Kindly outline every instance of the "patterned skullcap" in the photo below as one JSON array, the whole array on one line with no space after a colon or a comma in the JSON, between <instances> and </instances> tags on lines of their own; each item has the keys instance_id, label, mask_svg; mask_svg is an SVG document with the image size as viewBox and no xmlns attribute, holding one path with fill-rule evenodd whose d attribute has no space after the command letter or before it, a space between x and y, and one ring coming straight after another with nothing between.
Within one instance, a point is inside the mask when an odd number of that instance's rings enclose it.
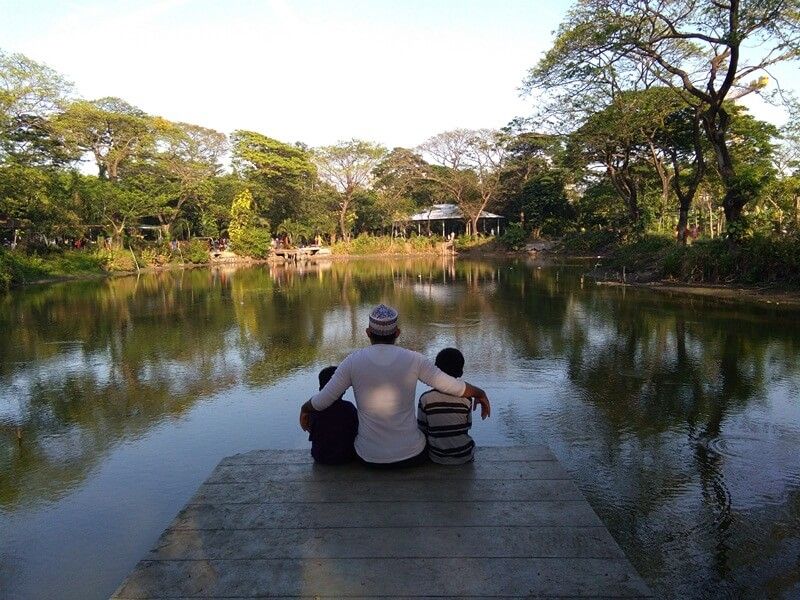
<instances>
[{"instance_id":1,"label":"patterned skullcap","mask_svg":"<svg viewBox=\"0 0 800 600\"><path fill-rule=\"evenodd\" d=\"M385 336L393 334L397 330L398 314L396 310L383 304L379 304L370 314L369 319L369 330L376 335Z\"/></svg>"}]
</instances>

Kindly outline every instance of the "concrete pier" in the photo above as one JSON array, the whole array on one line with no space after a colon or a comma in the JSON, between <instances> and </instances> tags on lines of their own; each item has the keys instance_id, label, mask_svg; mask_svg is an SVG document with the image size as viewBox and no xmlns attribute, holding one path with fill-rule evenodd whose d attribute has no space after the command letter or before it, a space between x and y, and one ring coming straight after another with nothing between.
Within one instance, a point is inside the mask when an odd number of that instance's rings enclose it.
<instances>
[{"instance_id":1,"label":"concrete pier","mask_svg":"<svg viewBox=\"0 0 800 600\"><path fill-rule=\"evenodd\" d=\"M479 448L473 464L454 467L431 465L399 471L375 471L357 464L340 467L314 466L307 451L260 450L224 458L155 545L113 595L113 599L210 598L650 598L650 592L561 465L545 446Z\"/></svg>"}]
</instances>

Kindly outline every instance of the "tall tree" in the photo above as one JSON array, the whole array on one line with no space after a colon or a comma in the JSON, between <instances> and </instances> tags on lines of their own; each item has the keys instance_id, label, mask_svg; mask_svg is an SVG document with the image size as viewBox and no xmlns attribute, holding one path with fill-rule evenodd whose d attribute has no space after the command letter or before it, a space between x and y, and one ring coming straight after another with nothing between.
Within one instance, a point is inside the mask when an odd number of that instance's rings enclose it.
<instances>
[{"instance_id":1,"label":"tall tree","mask_svg":"<svg viewBox=\"0 0 800 600\"><path fill-rule=\"evenodd\" d=\"M186 123L174 123L158 119L156 151L150 161L154 171L163 173L167 181L172 184L173 191L166 197L158 213L159 223L170 231L188 203L203 204L212 196L214 191L213 180L221 171L221 163L228 147L225 134L203 127Z\"/></svg>"},{"instance_id":2,"label":"tall tree","mask_svg":"<svg viewBox=\"0 0 800 600\"><path fill-rule=\"evenodd\" d=\"M411 150L398 147L389 152L373 171L375 177L374 188L378 196L375 206L386 215L390 225L396 223L403 223L420 208L435 204L441 191L433 182L420 176L429 165L417 154Z\"/></svg>"},{"instance_id":3,"label":"tall tree","mask_svg":"<svg viewBox=\"0 0 800 600\"><path fill-rule=\"evenodd\" d=\"M83 198L84 204L88 206L88 212L93 213L105 227L111 238L113 244L117 246L121 245L126 228L134 224L144 217L152 215L157 209L159 202L158 198L143 191L140 186L130 185L126 182L118 183L104 179L85 177L82 181L80 194Z\"/></svg>"},{"instance_id":4,"label":"tall tree","mask_svg":"<svg viewBox=\"0 0 800 600\"><path fill-rule=\"evenodd\" d=\"M58 166L75 159L51 133L48 119L55 113L63 108L72 89L72 85L57 72L20 54L7 54L0 50L0 161L11 161L24 166Z\"/></svg>"},{"instance_id":5,"label":"tall tree","mask_svg":"<svg viewBox=\"0 0 800 600\"><path fill-rule=\"evenodd\" d=\"M706 172L705 153L701 136L700 109L696 107L685 107L674 112L667 118L663 130L657 133L658 143L668 155L673 174L672 185L679 203L679 214L677 226L677 240L679 244L685 244L687 240L689 209Z\"/></svg>"},{"instance_id":6,"label":"tall tree","mask_svg":"<svg viewBox=\"0 0 800 600\"><path fill-rule=\"evenodd\" d=\"M472 235L477 234L477 223L481 214L499 195L501 188L502 167L505 156L505 139L499 132L485 129L479 130L458 129L437 134L421 144L417 150L434 165L421 168L420 177L434 182L445 190L464 215L469 225Z\"/></svg>"},{"instance_id":7,"label":"tall tree","mask_svg":"<svg viewBox=\"0 0 800 600\"><path fill-rule=\"evenodd\" d=\"M369 188L372 182L374 170L386 153L386 149L380 145L365 141L353 139L349 141L315 149L313 155L313 159L317 167L320 177L325 181L336 188L340 195L339 210L339 226L342 237L346 240L350 239L351 229L348 220L354 196L357 191Z\"/></svg>"},{"instance_id":8,"label":"tall tree","mask_svg":"<svg viewBox=\"0 0 800 600\"><path fill-rule=\"evenodd\" d=\"M118 98L108 97L92 101L77 101L68 106L66 110L54 119L54 126L65 141L83 152L91 153L97 165L99 178L114 181L118 179L121 166L132 157L144 152L150 151L155 139L153 121L141 110Z\"/></svg>"},{"instance_id":9,"label":"tall tree","mask_svg":"<svg viewBox=\"0 0 800 600\"><path fill-rule=\"evenodd\" d=\"M644 74L657 79L680 95L688 105L699 108L702 128L713 151L725 192L722 204L729 223L738 221L746 204L755 198L759 191L742 184L741 175L731 156L729 131L731 118L725 101L764 89L768 82L766 71L770 66L800 57L800 3L796 0L678 0L654 3L649 0L581 0L562 23L553 47L532 71L526 83L526 89L556 87L561 94L578 93L585 87L595 87L611 73L633 81ZM597 69L598 64L613 68Z\"/></svg>"},{"instance_id":10,"label":"tall tree","mask_svg":"<svg viewBox=\"0 0 800 600\"><path fill-rule=\"evenodd\" d=\"M256 132L237 130L231 135L232 147L232 164L235 172L247 182L256 195L260 197L260 208L267 212L272 222L279 223L286 219L297 220L304 211L316 178L316 168L311 159L310 152L299 144L293 145L285 143Z\"/></svg>"},{"instance_id":11,"label":"tall tree","mask_svg":"<svg viewBox=\"0 0 800 600\"><path fill-rule=\"evenodd\" d=\"M581 157L586 164L598 163L602 165L607 176L620 197L626 204L631 222L634 226L642 227L640 202L644 185L648 184L655 174L660 185L661 207L664 211L670 206L674 173L669 160L669 148L665 147L667 120L681 108L682 103L669 89L662 87L652 87L634 91L617 91L612 102L602 109L590 115L580 127L569 136L572 157Z\"/></svg>"}]
</instances>

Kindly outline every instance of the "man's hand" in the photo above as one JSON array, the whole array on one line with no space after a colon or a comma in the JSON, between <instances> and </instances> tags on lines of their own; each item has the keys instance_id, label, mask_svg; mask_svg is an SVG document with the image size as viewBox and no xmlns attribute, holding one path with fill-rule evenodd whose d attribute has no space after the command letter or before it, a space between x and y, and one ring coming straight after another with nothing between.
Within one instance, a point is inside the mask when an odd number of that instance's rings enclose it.
<instances>
[{"instance_id":1,"label":"man's hand","mask_svg":"<svg viewBox=\"0 0 800 600\"><path fill-rule=\"evenodd\" d=\"M491 412L491 408L489 400L486 394L482 389L467 383L466 384L465 390L462 396L473 400L472 409L476 411L479 404L481 407L481 418L484 420L490 416Z\"/></svg>"},{"instance_id":2,"label":"man's hand","mask_svg":"<svg viewBox=\"0 0 800 600\"><path fill-rule=\"evenodd\" d=\"M309 400L301 406L299 419L299 423L302 430L307 432L310 431L310 415L314 410L313 406Z\"/></svg>"},{"instance_id":3,"label":"man's hand","mask_svg":"<svg viewBox=\"0 0 800 600\"><path fill-rule=\"evenodd\" d=\"M484 395L481 397L473 397L473 405L472 409L476 411L479 404L481 408L481 419L484 420L490 416L491 410L490 403L487 397Z\"/></svg>"}]
</instances>

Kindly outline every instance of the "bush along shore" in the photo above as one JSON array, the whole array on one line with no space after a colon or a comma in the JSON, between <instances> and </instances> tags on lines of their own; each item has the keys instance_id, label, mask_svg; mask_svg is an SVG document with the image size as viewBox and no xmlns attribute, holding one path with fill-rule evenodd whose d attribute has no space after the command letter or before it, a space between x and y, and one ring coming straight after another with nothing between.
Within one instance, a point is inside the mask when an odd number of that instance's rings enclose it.
<instances>
[{"instance_id":1,"label":"bush along shore","mask_svg":"<svg viewBox=\"0 0 800 600\"><path fill-rule=\"evenodd\" d=\"M662 284L700 286L739 286L795 292L800 291L800 234L777 236L754 235L732 242L724 238L702 239L681 246L670 236L652 234L623 239L612 232L600 231L568 234L555 241L532 240L511 226L503 236L461 236L449 241L439 236L415 236L400 238L363 234L346 241L338 241L331 246L332 257L355 257L405 255L439 255L454 252L462 256L529 255L532 249L543 250L535 253L574 258L591 257L599 261L588 275L597 281L633 284ZM166 242L135 248L56 250L31 254L20 251L0 250L0 290L37 282L128 273L144 270L189 267L213 263L206 239L196 239L174 245ZM250 252L233 253L221 262L253 262L269 259L269 251L260 244Z\"/></svg>"},{"instance_id":2,"label":"bush along shore","mask_svg":"<svg viewBox=\"0 0 800 600\"><path fill-rule=\"evenodd\" d=\"M207 264L210 260L207 243L202 240L191 240L173 248L167 243L150 245L136 250L125 248L66 250L59 249L29 253L23 251L6 249L0 250L0 291L28 284L74 278L97 277L134 272L144 269L163 269Z\"/></svg>"},{"instance_id":3,"label":"bush along shore","mask_svg":"<svg viewBox=\"0 0 800 600\"><path fill-rule=\"evenodd\" d=\"M725 238L701 239L687 245L677 245L672 237L649 235L612 245L603 240L603 245L587 245L575 244L563 247L563 251L572 254L592 255L596 252L602 259L590 275L600 281L612 281L635 284L663 283L696 286L742 286L762 289L800 291L800 235L772 236L756 235L733 242Z\"/></svg>"},{"instance_id":4,"label":"bush along shore","mask_svg":"<svg viewBox=\"0 0 800 600\"><path fill-rule=\"evenodd\" d=\"M245 236L233 243L233 252L226 252L222 259L214 259L209 251L208 242L204 239L195 239L173 245L168 242L146 244L131 248L125 246L108 249L56 249L31 253L20 250L0 249L0 291L28 284L66 279L131 273L141 270L155 270L212 264L216 262L235 263L249 263L267 260L271 257L269 239L256 242ZM525 248L524 234L511 227L509 233L499 237L462 235L453 239L446 239L440 236L413 235L407 238L363 234L346 241L337 241L330 248L333 257L353 257L407 255L438 255L456 253L470 255L494 255L516 252Z\"/></svg>"}]
</instances>

